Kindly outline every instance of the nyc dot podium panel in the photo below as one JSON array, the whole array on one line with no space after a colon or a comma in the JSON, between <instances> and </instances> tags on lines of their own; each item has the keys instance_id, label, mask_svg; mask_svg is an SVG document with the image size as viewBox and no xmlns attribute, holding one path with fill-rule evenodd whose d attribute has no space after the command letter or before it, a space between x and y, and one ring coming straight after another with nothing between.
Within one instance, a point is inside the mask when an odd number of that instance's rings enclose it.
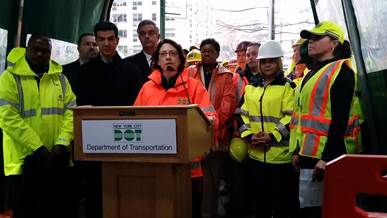
<instances>
[{"instance_id":1,"label":"nyc dot podium panel","mask_svg":"<svg viewBox=\"0 0 387 218\"><path fill-rule=\"evenodd\" d=\"M103 213L103 218L182 218L191 217L192 213L191 204L191 161L196 157L208 152L213 144L213 133L209 121L197 105L189 105L185 106L127 107L122 106L112 107L98 107L86 106L74 108L74 153L76 161L102 161Z\"/></svg>"}]
</instances>

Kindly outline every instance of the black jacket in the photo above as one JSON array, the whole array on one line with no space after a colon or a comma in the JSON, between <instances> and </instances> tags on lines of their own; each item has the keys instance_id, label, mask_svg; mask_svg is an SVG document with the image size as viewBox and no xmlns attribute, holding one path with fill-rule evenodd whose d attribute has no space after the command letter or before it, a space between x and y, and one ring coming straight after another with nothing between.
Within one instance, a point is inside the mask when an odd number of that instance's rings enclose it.
<instances>
[{"instance_id":1,"label":"black jacket","mask_svg":"<svg viewBox=\"0 0 387 218\"><path fill-rule=\"evenodd\" d=\"M80 90L78 99L79 105L108 106L128 106L133 104L143 83L139 72L137 68L133 63L121 58L117 53L111 62L107 63L103 62L100 56L93 60L83 65L79 74L80 82L79 86Z\"/></svg>"},{"instance_id":2,"label":"black jacket","mask_svg":"<svg viewBox=\"0 0 387 218\"><path fill-rule=\"evenodd\" d=\"M145 82L149 80L148 77L151 73L151 69L146 58L146 57L142 50L141 52L138 53L134 55L124 58L136 65L139 70L142 77L142 80Z\"/></svg>"},{"instance_id":3,"label":"black jacket","mask_svg":"<svg viewBox=\"0 0 387 218\"><path fill-rule=\"evenodd\" d=\"M69 82L71 87L74 94L78 97L79 93L79 75L81 66L79 60L79 59L75 61L70 63L63 66L63 74L65 75ZM78 98L77 101L78 103Z\"/></svg>"}]
</instances>

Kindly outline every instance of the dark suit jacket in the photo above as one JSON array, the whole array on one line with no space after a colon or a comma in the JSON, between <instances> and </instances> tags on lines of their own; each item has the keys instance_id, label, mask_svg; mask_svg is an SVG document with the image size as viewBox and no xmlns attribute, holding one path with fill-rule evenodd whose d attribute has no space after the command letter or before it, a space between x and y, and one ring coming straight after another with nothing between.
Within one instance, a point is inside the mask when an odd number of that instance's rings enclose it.
<instances>
[{"instance_id":1,"label":"dark suit jacket","mask_svg":"<svg viewBox=\"0 0 387 218\"><path fill-rule=\"evenodd\" d=\"M142 85L143 84L141 76L137 68L133 63L121 58L117 53L111 62L107 63L103 62L100 56L93 60L83 65L79 74L79 86L80 90L78 98L79 105L110 106L120 105L121 106L129 106L133 104Z\"/></svg>"},{"instance_id":2,"label":"dark suit jacket","mask_svg":"<svg viewBox=\"0 0 387 218\"><path fill-rule=\"evenodd\" d=\"M141 52L138 53L134 55L127 57L126 59L135 64L140 71L140 73L144 82L149 80L148 77L149 76L151 72L151 68L149 66L145 55L142 50Z\"/></svg>"},{"instance_id":3,"label":"dark suit jacket","mask_svg":"<svg viewBox=\"0 0 387 218\"><path fill-rule=\"evenodd\" d=\"M73 62L65 65L63 67L63 74L65 75L69 82L71 87L74 94L78 97L79 91L79 75L81 66L79 60L77 60Z\"/></svg>"}]
</instances>

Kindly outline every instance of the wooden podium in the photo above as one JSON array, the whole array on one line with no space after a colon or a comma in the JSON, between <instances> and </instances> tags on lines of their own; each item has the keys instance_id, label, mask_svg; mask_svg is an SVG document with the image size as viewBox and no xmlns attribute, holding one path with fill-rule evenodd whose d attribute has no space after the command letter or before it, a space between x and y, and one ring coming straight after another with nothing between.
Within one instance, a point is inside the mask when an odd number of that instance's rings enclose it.
<instances>
[{"instance_id":1,"label":"wooden podium","mask_svg":"<svg viewBox=\"0 0 387 218\"><path fill-rule=\"evenodd\" d=\"M127 107L74 107L74 132L75 144L74 149L75 159L79 161L102 161L103 208L103 218L184 218L192 216L191 202L191 162L193 158L208 152L213 142L213 134L209 121L197 105L189 105L185 106ZM161 144L163 140L175 141L176 144ZM95 144L102 140L104 144ZM104 141L109 141L113 142L109 144ZM162 123L168 123L167 127ZM152 141L149 145L147 140ZM128 148L133 148L130 152Z\"/></svg>"}]
</instances>

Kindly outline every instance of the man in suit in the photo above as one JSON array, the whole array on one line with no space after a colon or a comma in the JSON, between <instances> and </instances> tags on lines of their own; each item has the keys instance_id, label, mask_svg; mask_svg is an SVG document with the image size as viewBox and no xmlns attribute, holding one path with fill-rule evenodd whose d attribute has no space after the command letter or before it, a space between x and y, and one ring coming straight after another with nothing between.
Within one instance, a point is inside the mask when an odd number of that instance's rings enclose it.
<instances>
[{"instance_id":1,"label":"man in suit","mask_svg":"<svg viewBox=\"0 0 387 218\"><path fill-rule=\"evenodd\" d=\"M137 30L137 33L143 49L142 51L138 53L127 58L128 60L136 65L140 71L144 82L148 80L148 76L150 75L151 71L150 67L152 62L151 58L157 47L160 37L159 29L153 21L149 20L144 20L139 23Z\"/></svg>"},{"instance_id":2,"label":"man in suit","mask_svg":"<svg viewBox=\"0 0 387 218\"><path fill-rule=\"evenodd\" d=\"M107 21L101 21L94 26L94 32L99 50L97 57L81 67L79 85L79 94L78 99L79 105L108 106L129 106L133 104L142 85L142 77L135 64L121 58L117 51L117 47L119 42L118 29L116 25ZM80 164L81 174L85 179L86 213L86 218L102 218L102 184L101 163L88 161Z\"/></svg>"},{"instance_id":3,"label":"man in suit","mask_svg":"<svg viewBox=\"0 0 387 218\"><path fill-rule=\"evenodd\" d=\"M96 41L94 34L90 33L84 33L79 37L78 41L78 45L77 49L79 53L79 59L71 63L67 64L63 66L63 72L67 78L71 86L73 91L76 96L78 96L79 92L79 74L81 66L82 65L97 57L98 53L98 49Z\"/></svg>"}]
</instances>

